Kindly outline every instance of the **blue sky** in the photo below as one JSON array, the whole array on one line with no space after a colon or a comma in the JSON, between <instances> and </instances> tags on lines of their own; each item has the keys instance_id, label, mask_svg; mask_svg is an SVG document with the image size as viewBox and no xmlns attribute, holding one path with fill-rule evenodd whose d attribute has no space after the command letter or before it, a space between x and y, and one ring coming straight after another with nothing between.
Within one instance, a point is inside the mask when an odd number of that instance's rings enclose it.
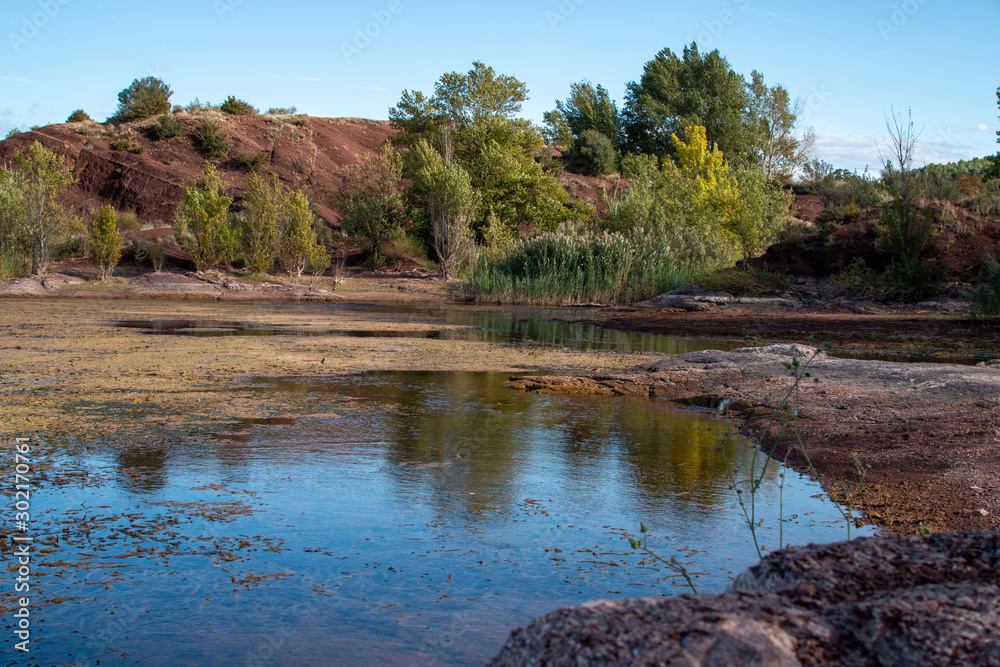
<instances>
[{"instance_id":1,"label":"blue sky","mask_svg":"<svg viewBox=\"0 0 1000 667\"><path fill-rule=\"evenodd\" d=\"M999 122L995 92L1000 83L1000 0L844 0L840 2L737 0L700 2L579 0L510 1L501 3L368 0L350 3L246 0L178 0L168 3L80 0L2 0L0 22L0 131L62 121L81 106L98 121L113 113L119 92L135 78L154 74L172 86L174 103L186 104L195 98L218 103L231 93L260 107L293 106L310 115L385 118L404 88L428 91L443 72L468 70L475 59L526 82L531 94L522 114L535 121L567 95L571 83L584 79L604 85L621 104L627 82L639 79L644 64L665 46L678 53L694 39L702 50L718 49L738 72L762 71L768 84L781 84L808 106L803 122L817 133L816 155L842 168L878 167L877 141L885 135L886 114L910 110L921 135L917 162L938 162L996 154Z\"/></svg>"}]
</instances>

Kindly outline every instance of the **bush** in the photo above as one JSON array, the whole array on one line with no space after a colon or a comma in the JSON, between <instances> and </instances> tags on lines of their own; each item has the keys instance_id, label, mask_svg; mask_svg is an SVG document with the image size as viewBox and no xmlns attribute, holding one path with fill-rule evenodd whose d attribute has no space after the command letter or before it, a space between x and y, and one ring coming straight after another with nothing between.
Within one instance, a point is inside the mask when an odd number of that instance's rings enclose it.
<instances>
[{"instance_id":1,"label":"bush","mask_svg":"<svg viewBox=\"0 0 1000 667\"><path fill-rule=\"evenodd\" d=\"M568 157L570 171L595 176L614 173L617 169L617 163L618 155L611 140L596 130L585 130L574 142Z\"/></svg>"},{"instance_id":2,"label":"bush","mask_svg":"<svg viewBox=\"0 0 1000 667\"><path fill-rule=\"evenodd\" d=\"M115 210L109 205L104 205L93 214L88 225L88 235L89 239L87 257L100 271L102 282L106 282L111 276L114 267L121 257L122 239L117 227L117 216Z\"/></svg>"},{"instance_id":3,"label":"bush","mask_svg":"<svg viewBox=\"0 0 1000 667\"><path fill-rule=\"evenodd\" d=\"M229 96L220 106L220 110L231 115L255 115L258 113L257 109L248 103L233 96Z\"/></svg>"},{"instance_id":4,"label":"bush","mask_svg":"<svg viewBox=\"0 0 1000 667\"><path fill-rule=\"evenodd\" d=\"M131 153L140 154L144 152L144 148L140 145L133 142L127 139L118 139L110 143L109 146L112 151L127 151Z\"/></svg>"},{"instance_id":5,"label":"bush","mask_svg":"<svg viewBox=\"0 0 1000 667\"><path fill-rule=\"evenodd\" d=\"M749 268L745 270L733 268L728 268L700 276L696 280L706 289L722 291L735 295L741 295L760 296L770 294L778 294L788 291L791 286L790 279L786 276L774 271L764 268Z\"/></svg>"},{"instance_id":6,"label":"bush","mask_svg":"<svg viewBox=\"0 0 1000 667\"><path fill-rule=\"evenodd\" d=\"M1000 322L1000 261L991 253L986 256L981 274L981 281L978 287L973 305L970 311L970 316L977 321L991 320L994 325Z\"/></svg>"},{"instance_id":7,"label":"bush","mask_svg":"<svg viewBox=\"0 0 1000 667\"><path fill-rule=\"evenodd\" d=\"M262 151L251 153L239 153L234 156L234 161L249 172L256 172L267 162L268 156L268 152Z\"/></svg>"},{"instance_id":8,"label":"bush","mask_svg":"<svg viewBox=\"0 0 1000 667\"><path fill-rule=\"evenodd\" d=\"M169 100L172 93L168 85L159 79L151 76L134 80L131 85L118 94L119 105L115 118L124 121L151 117L169 112L171 108Z\"/></svg>"},{"instance_id":9,"label":"bush","mask_svg":"<svg viewBox=\"0 0 1000 667\"><path fill-rule=\"evenodd\" d=\"M677 264L669 249L651 235L642 233L628 234L606 232L600 235L549 234L520 243L508 254L490 259L482 259L472 271L464 290L477 301L496 303L519 303L541 305L562 305L578 303L629 303L647 299L685 284L701 269Z\"/></svg>"},{"instance_id":10,"label":"bush","mask_svg":"<svg viewBox=\"0 0 1000 667\"><path fill-rule=\"evenodd\" d=\"M231 146L231 143L226 133L218 122L210 120L206 120L195 130L194 137L199 149L203 151L209 159L220 159L226 156Z\"/></svg>"},{"instance_id":11,"label":"bush","mask_svg":"<svg viewBox=\"0 0 1000 667\"><path fill-rule=\"evenodd\" d=\"M269 108L266 113L269 115L291 115L296 114L297 110L295 106L287 108Z\"/></svg>"},{"instance_id":12,"label":"bush","mask_svg":"<svg viewBox=\"0 0 1000 667\"><path fill-rule=\"evenodd\" d=\"M84 122L91 121L91 119L87 113L81 109L77 109L69 116L66 122L71 123Z\"/></svg>"},{"instance_id":13,"label":"bush","mask_svg":"<svg viewBox=\"0 0 1000 667\"><path fill-rule=\"evenodd\" d=\"M155 137L160 140L166 139L178 136L182 133L182 128L181 124L168 114L160 115L158 125L154 126L152 130Z\"/></svg>"}]
</instances>

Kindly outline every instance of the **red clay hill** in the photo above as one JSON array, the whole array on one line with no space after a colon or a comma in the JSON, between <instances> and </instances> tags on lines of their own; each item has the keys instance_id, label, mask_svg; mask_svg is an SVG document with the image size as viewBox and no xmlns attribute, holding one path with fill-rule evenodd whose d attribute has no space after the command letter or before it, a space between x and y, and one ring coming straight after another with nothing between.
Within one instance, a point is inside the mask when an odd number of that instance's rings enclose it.
<instances>
[{"instance_id":1,"label":"red clay hill","mask_svg":"<svg viewBox=\"0 0 1000 667\"><path fill-rule=\"evenodd\" d=\"M50 125L0 141L0 164L5 163L37 141L66 157L78 182L63 192L65 202L81 210L90 210L108 202L120 210L134 210L142 222L158 227L172 225L177 207L183 200L185 185L200 178L205 158L196 146L193 133L206 118L218 122L233 144L228 158L217 163L221 176L231 187L230 194L240 196L245 190L248 173L234 158L238 155L264 154L266 167L275 173L286 187L303 189L312 197L314 211L330 225L339 225L340 215L329 207L331 194L341 186L343 167L360 162L365 155L376 154L393 131L387 122L357 119L337 119L300 116L251 115L235 116L212 110L199 113L172 115L183 128L179 136L158 140L151 130L159 121L151 119L118 125L87 122ZM127 150L112 150L112 143L127 142Z\"/></svg>"},{"instance_id":2,"label":"red clay hill","mask_svg":"<svg viewBox=\"0 0 1000 667\"><path fill-rule=\"evenodd\" d=\"M160 123L156 118L121 124L86 122L50 125L0 141L0 164L7 163L37 140L47 148L66 156L77 182L63 192L63 201L81 211L90 211L108 202L121 211L134 210L141 221L155 227L172 226L178 205L183 201L185 185L200 178L205 158L195 142L194 133L204 120L217 121L233 143L226 159L216 162L221 176L231 186L228 194L237 197L245 193L248 170L240 165L235 156L264 154L266 168L274 172L287 188L302 188L310 195L315 213L333 227L339 226L341 214L330 207L331 196L343 186L343 168L361 162L365 156L377 154L394 131L387 121L346 118L323 118L300 115L229 115L215 109L196 113L178 113L171 116L183 127L179 136L157 140L152 129ZM605 180L565 172L559 176L573 201L587 201L603 211L608 206L600 199ZM111 144L128 147L114 151Z\"/></svg>"}]
</instances>

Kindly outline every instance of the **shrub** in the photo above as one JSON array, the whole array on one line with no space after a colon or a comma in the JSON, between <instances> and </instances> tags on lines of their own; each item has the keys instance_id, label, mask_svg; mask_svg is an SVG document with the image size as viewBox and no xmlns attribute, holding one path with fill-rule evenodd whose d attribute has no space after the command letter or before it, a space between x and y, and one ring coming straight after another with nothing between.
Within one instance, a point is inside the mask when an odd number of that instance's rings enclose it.
<instances>
[{"instance_id":1,"label":"shrub","mask_svg":"<svg viewBox=\"0 0 1000 667\"><path fill-rule=\"evenodd\" d=\"M219 107L222 112L232 115L255 115L258 113L257 109L248 103L233 96L229 96Z\"/></svg>"},{"instance_id":2,"label":"shrub","mask_svg":"<svg viewBox=\"0 0 1000 667\"><path fill-rule=\"evenodd\" d=\"M88 246L87 257L100 271L102 282L106 282L111 276L114 267L121 257L122 239L117 227L117 216L115 210L109 205L104 205L93 214L88 225Z\"/></svg>"},{"instance_id":3,"label":"shrub","mask_svg":"<svg viewBox=\"0 0 1000 667\"><path fill-rule=\"evenodd\" d=\"M118 139L110 143L109 146L112 151L127 151L136 154L140 154L144 152L144 148L140 145L135 143L128 139Z\"/></svg>"},{"instance_id":4,"label":"shrub","mask_svg":"<svg viewBox=\"0 0 1000 667\"><path fill-rule=\"evenodd\" d=\"M23 132L16 127L11 128L5 136L5 140L11 138L23 133Z\"/></svg>"},{"instance_id":5,"label":"shrub","mask_svg":"<svg viewBox=\"0 0 1000 667\"><path fill-rule=\"evenodd\" d=\"M985 259L981 274L981 280L976 293L973 305L970 311L970 315L973 319L981 321L990 319L994 325L1000 322L1000 261L990 252Z\"/></svg>"},{"instance_id":6,"label":"shrub","mask_svg":"<svg viewBox=\"0 0 1000 667\"><path fill-rule=\"evenodd\" d=\"M226 156L231 146L231 143L226 133L218 122L210 120L206 120L195 130L194 137L199 149L203 151L209 159L220 159Z\"/></svg>"},{"instance_id":7,"label":"shrub","mask_svg":"<svg viewBox=\"0 0 1000 667\"><path fill-rule=\"evenodd\" d=\"M131 85L118 94L119 104L115 119L122 120L129 120L146 118L169 112L171 108L169 100L172 93L168 85L157 78L151 76L134 80Z\"/></svg>"},{"instance_id":8,"label":"shrub","mask_svg":"<svg viewBox=\"0 0 1000 667\"><path fill-rule=\"evenodd\" d=\"M617 170L616 166L618 155L611 140L596 130L585 130L574 142L568 157L569 167L571 171L595 176L613 173Z\"/></svg>"},{"instance_id":9,"label":"shrub","mask_svg":"<svg viewBox=\"0 0 1000 667\"><path fill-rule=\"evenodd\" d=\"M268 156L268 152L262 151L261 152L245 153L239 153L234 156L234 161L249 172L256 172L267 162Z\"/></svg>"},{"instance_id":10,"label":"shrub","mask_svg":"<svg viewBox=\"0 0 1000 667\"><path fill-rule=\"evenodd\" d=\"M77 109L69 116L66 122L71 123L84 122L91 121L91 119L87 113L81 109Z\"/></svg>"},{"instance_id":11,"label":"shrub","mask_svg":"<svg viewBox=\"0 0 1000 667\"><path fill-rule=\"evenodd\" d=\"M215 108L210 102L202 103L197 97L183 109L189 114L198 113L211 110Z\"/></svg>"},{"instance_id":12,"label":"shrub","mask_svg":"<svg viewBox=\"0 0 1000 667\"><path fill-rule=\"evenodd\" d=\"M293 125L300 127L304 127L309 125L308 119L304 118L295 118L288 122Z\"/></svg>"},{"instance_id":13,"label":"shrub","mask_svg":"<svg viewBox=\"0 0 1000 667\"><path fill-rule=\"evenodd\" d=\"M752 267L744 270L732 268L724 269L698 277L697 281L706 289L723 291L736 295L759 296L769 294L778 294L788 291L791 285L790 279L786 276L774 271L764 268L756 268Z\"/></svg>"},{"instance_id":14,"label":"shrub","mask_svg":"<svg viewBox=\"0 0 1000 667\"><path fill-rule=\"evenodd\" d=\"M287 108L269 108L266 113L269 115L291 115L296 114L297 110L295 106Z\"/></svg>"},{"instance_id":15,"label":"shrub","mask_svg":"<svg viewBox=\"0 0 1000 667\"><path fill-rule=\"evenodd\" d=\"M159 117L159 123L153 127L152 131L155 137L160 140L166 139L178 136L182 133L182 128L181 124L168 114L164 114Z\"/></svg>"}]
</instances>

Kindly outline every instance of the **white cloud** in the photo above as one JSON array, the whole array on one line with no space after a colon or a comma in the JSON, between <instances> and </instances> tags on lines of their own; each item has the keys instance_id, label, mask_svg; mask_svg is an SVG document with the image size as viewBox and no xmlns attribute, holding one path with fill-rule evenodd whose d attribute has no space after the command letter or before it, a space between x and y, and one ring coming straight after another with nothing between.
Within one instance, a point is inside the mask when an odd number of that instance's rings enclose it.
<instances>
[{"instance_id":1,"label":"white cloud","mask_svg":"<svg viewBox=\"0 0 1000 667\"><path fill-rule=\"evenodd\" d=\"M838 168L862 171L867 167L873 172L879 172L884 161L882 156L890 157L883 137L856 135L822 134L816 136L815 147L816 156ZM919 167L929 163L946 163L972 157L969 147L952 143L925 141L918 141L914 148L914 166Z\"/></svg>"},{"instance_id":2,"label":"white cloud","mask_svg":"<svg viewBox=\"0 0 1000 667\"><path fill-rule=\"evenodd\" d=\"M14 77L10 76L0 75L0 81L19 82L28 82L29 80L23 77Z\"/></svg>"},{"instance_id":3,"label":"white cloud","mask_svg":"<svg viewBox=\"0 0 1000 667\"><path fill-rule=\"evenodd\" d=\"M389 91L377 86L360 86L352 84L348 84L348 87L363 90L375 91L379 92L388 93Z\"/></svg>"},{"instance_id":4,"label":"white cloud","mask_svg":"<svg viewBox=\"0 0 1000 667\"><path fill-rule=\"evenodd\" d=\"M981 131L985 131L989 130L989 126L984 123L980 123L976 125L975 126L974 130Z\"/></svg>"}]
</instances>

